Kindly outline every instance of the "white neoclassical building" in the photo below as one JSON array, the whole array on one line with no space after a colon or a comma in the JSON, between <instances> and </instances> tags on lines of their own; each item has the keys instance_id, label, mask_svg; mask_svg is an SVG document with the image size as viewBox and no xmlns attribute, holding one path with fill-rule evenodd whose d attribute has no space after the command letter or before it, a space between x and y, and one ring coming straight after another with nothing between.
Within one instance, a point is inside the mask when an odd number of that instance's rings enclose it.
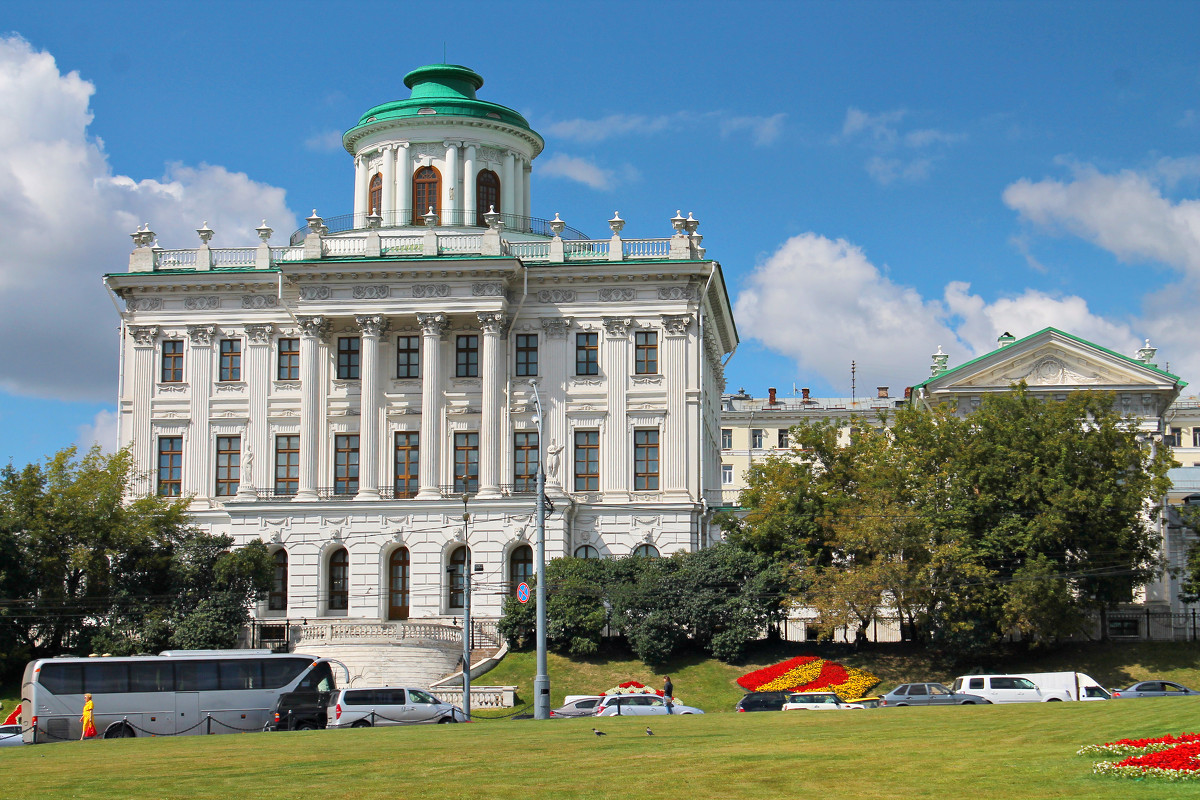
<instances>
[{"instance_id":1,"label":"white neoclassical building","mask_svg":"<svg viewBox=\"0 0 1200 800\"><path fill-rule=\"evenodd\" d=\"M263 539L276 559L276 586L256 616L315 621L447 620L463 615L464 572L473 568L473 614L495 618L504 595L532 571L536 466L544 459L553 509L547 520L547 557L661 554L704 547L708 538L706 492L719 490L719 418L723 363L738 341L719 263L707 258L693 216L662 219L663 238L625 239L619 215L608 221L605 238L588 239L560 221L531 217L530 167L544 140L514 110L475 98L484 80L466 67L438 64L415 70L405 78L412 97L371 108L342 138L354 164L353 214L325 219L315 212L285 246L275 245L264 221L258 247L210 249L211 230L200 227L198 248L161 249L148 225L135 233L128 271L105 276L106 284L122 301L120 436L147 475L142 491L189 496L196 524L242 543ZM535 380L545 412L539 441L532 400Z\"/></svg>"}]
</instances>

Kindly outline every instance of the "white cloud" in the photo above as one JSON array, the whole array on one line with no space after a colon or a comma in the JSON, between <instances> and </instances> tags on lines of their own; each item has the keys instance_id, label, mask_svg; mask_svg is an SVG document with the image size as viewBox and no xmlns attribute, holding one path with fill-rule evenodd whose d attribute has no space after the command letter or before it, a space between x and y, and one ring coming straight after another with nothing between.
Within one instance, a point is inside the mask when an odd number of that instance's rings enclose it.
<instances>
[{"instance_id":1,"label":"white cloud","mask_svg":"<svg viewBox=\"0 0 1200 800\"><path fill-rule=\"evenodd\" d=\"M878 141L890 143L895 141L898 137L896 126L907 114L906 110L900 109L873 114L854 107L848 107L842 130L842 137L850 137L860 133L867 133L872 138Z\"/></svg>"},{"instance_id":2,"label":"white cloud","mask_svg":"<svg viewBox=\"0 0 1200 800\"><path fill-rule=\"evenodd\" d=\"M620 183L626 183L637 179L637 171L627 164L618 171L603 168L586 159L558 153L548 159L536 162L535 169L543 176L563 178L581 183L597 190L608 191Z\"/></svg>"},{"instance_id":3,"label":"white cloud","mask_svg":"<svg viewBox=\"0 0 1200 800\"><path fill-rule=\"evenodd\" d=\"M875 156L866 161L865 168L869 175L882 185L887 185L897 180L915 182L925 179L929 175L932 165L932 160L927 158L921 158L910 160L905 160L880 156Z\"/></svg>"},{"instance_id":4,"label":"white cloud","mask_svg":"<svg viewBox=\"0 0 1200 800\"><path fill-rule=\"evenodd\" d=\"M92 423L79 426L77 433L77 445L81 451L85 451L95 444L99 445L105 453L110 453L116 450L118 440L117 431L118 417L115 411L107 410L101 410L95 416Z\"/></svg>"},{"instance_id":5,"label":"white cloud","mask_svg":"<svg viewBox=\"0 0 1200 800\"><path fill-rule=\"evenodd\" d=\"M783 124L786 114L780 113L767 117L753 116L735 117L721 122L721 132L724 137L743 131L750 132L754 145L765 146L773 143L782 135Z\"/></svg>"},{"instance_id":6,"label":"white cloud","mask_svg":"<svg viewBox=\"0 0 1200 800\"><path fill-rule=\"evenodd\" d=\"M296 218L286 207L284 191L217 166L169 164L162 178L138 180L112 172L102 143L87 132L93 116L88 104L95 87L76 73L61 75L51 54L34 50L24 39L14 36L0 39L0 191L0 288L4 293L4 313L0 317L0 339L22 345L0 349L0 389L17 394L77 400L111 399L117 370L118 319L99 281L104 273L126 271L131 243L128 235L139 223L150 222L164 248L198 245L194 231L205 220L216 232L215 247L255 243L254 227L265 217L279 232L291 229Z\"/></svg>"},{"instance_id":7,"label":"white cloud","mask_svg":"<svg viewBox=\"0 0 1200 800\"><path fill-rule=\"evenodd\" d=\"M868 174L883 186L898 181L917 182L929 177L935 158L929 155L901 155L906 151L928 152L932 148L945 148L965 140L965 134L951 133L928 127L902 132L900 124L910 113L903 109L872 113L853 107L848 107L840 136L833 137L834 144L856 141L875 154L865 162L864 167Z\"/></svg>"},{"instance_id":8,"label":"white cloud","mask_svg":"<svg viewBox=\"0 0 1200 800\"><path fill-rule=\"evenodd\" d=\"M1132 354L1140 342L1126 324L1109 321L1092 313L1082 297L1055 297L1033 290L991 302L971 293L969 283L948 283L940 299L924 298L916 289L895 283L854 244L809 233L791 238L761 264L756 267L734 305L741 333L760 340L767 348L794 359L799 372L817 373L834 387L844 385L851 359L857 362L858 375L875 384L896 387L911 385L928 375L930 356L940 344L951 356L950 363L956 365L995 349L998 335L1008 331L1019 338L1051 325L1123 353Z\"/></svg>"},{"instance_id":9,"label":"white cloud","mask_svg":"<svg viewBox=\"0 0 1200 800\"><path fill-rule=\"evenodd\" d=\"M672 115L662 115L650 117L642 115L613 114L596 120L577 118L550 123L546 128L547 133L556 137L587 143L592 143L622 135L642 135L658 133L666 130L693 116L688 112L678 112Z\"/></svg>"},{"instance_id":10,"label":"white cloud","mask_svg":"<svg viewBox=\"0 0 1200 800\"><path fill-rule=\"evenodd\" d=\"M921 129L908 132L904 137L904 142L908 147L919 148L937 144L955 144L966 139L966 134L944 132L936 129Z\"/></svg>"},{"instance_id":11,"label":"white cloud","mask_svg":"<svg viewBox=\"0 0 1200 800\"><path fill-rule=\"evenodd\" d=\"M342 151L343 147L342 133L337 130L328 130L314 135L305 140L305 146L308 150L320 152Z\"/></svg>"}]
</instances>

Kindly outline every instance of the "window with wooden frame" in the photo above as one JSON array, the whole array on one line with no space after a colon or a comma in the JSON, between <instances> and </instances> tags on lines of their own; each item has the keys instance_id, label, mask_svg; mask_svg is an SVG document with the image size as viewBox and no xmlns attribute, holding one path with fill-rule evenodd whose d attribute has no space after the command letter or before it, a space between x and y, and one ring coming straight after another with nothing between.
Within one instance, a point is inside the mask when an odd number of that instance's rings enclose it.
<instances>
[{"instance_id":1,"label":"window with wooden frame","mask_svg":"<svg viewBox=\"0 0 1200 800\"><path fill-rule=\"evenodd\" d=\"M401 547L391 553L389 559L388 582L389 610L388 619L405 619L409 618L410 592L410 574L411 558L408 548Z\"/></svg>"},{"instance_id":2,"label":"window with wooden frame","mask_svg":"<svg viewBox=\"0 0 1200 800\"><path fill-rule=\"evenodd\" d=\"M182 340L164 340L162 345L160 381L164 383L176 383L183 382L183 374L184 344Z\"/></svg>"},{"instance_id":3,"label":"window with wooden frame","mask_svg":"<svg viewBox=\"0 0 1200 800\"><path fill-rule=\"evenodd\" d=\"M158 438L158 460L157 493L161 496L177 497L181 495L182 461L183 453L181 436L164 436Z\"/></svg>"},{"instance_id":4,"label":"window with wooden frame","mask_svg":"<svg viewBox=\"0 0 1200 800\"><path fill-rule=\"evenodd\" d=\"M296 435L276 435L274 490L277 495L294 495L298 490L298 483L300 452L300 437Z\"/></svg>"},{"instance_id":5,"label":"window with wooden frame","mask_svg":"<svg viewBox=\"0 0 1200 800\"><path fill-rule=\"evenodd\" d=\"M732 429L726 428L722 428L720 432L721 438L721 449L725 450L732 449L733 443L733 434Z\"/></svg>"},{"instance_id":6,"label":"window with wooden frame","mask_svg":"<svg viewBox=\"0 0 1200 800\"><path fill-rule=\"evenodd\" d=\"M473 493L478 491L479 485L479 432L456 432L454 436L454 493Z\"/></svg>"},{"instance_id":7,"label":"window with wooden frame","mask_svg":"<svg viewBox=\"0 0 1200 800\"><path fill-rule=\"evenodd\" d=\"M520 377L532 377L538 375L538 334L517 334L515 338L515 374Z\"/></svg>"},{"instance_id":8,"label":"window with wooden frame","mask_svg":"<svg viewBox=\"0 0 1200 800\"><path fill-rule=\"evenodd\" d=\"M218 380L222 382L241 381L241 366L242 344L240 339L222 339L219 344L219 371Z\"/></svg>"},{"instance_id":9,"label":"window with wooden frame","mask_svg":"<svg viewBox=\"0 0 1200 800\"><path fill-rule=\"evenodd\" d=\"M413 177L413 193L414 203L412 211L412 225L421 226L425 225L424 216L431 208L433 213L440 215L440 174L437 169L431 166L425 166L416 170Z\"/></svg>"},{"instance_id":10,"label":"window with wooden frame","mask_svg":"<svg viewBox=\"0 0 1200 800\"><path fill-rule=\"evenodd\" d=\"M329 610L346 610L348 606L349 566L348 551L343 547L338 547L329 557L328 582Z\"/></svg>"},{"instance_id":11,"label":"window with wooden frame","mask_svg":"<svg viewBox=\"0 0 1200 800\"><path fill-rule=\"evenodd\" d=\"M359 436L355 434L337 434L335 439L334 484L334 494L339 495L350 495L357 494L359 487Z\"/></svg>"},{"instance_id":12,"label":"window with wooden frame","mask_svg":"<svg viewBox=\"0 0 1200 800\"><path fill-rule=\"evenodd\" d=\"M514 434L514 479L513 492L527 492L536 491L539 456L539 443L537 431L519 431Z\"/></svg>"},{"instance_id":13,"label":"window with wooden frame","mask_svg":"<svg viewBox=\"0 0 1200 800\"><path fill-rule=\"evenodd\" d=\"M533 572L533 552L531 546L526 544L515 547L510 556L509 565L509 594L515 595L518 587L522 583L528 583L532 580Z\"/></svg>"},{"instance_id":14,"label":"window with wooden frame","mask_svg":"<svg viewBox=\"0 0 1200 800\"><path fill-rule=\"evenodd\" d=\"M500 180L495 172L486 169L479 172L476 179L476 218L475 225L481 227L487 226L483 215L491 209L498 213L502 212L501 203Z\"/></svg>"},{"instance_id":15,"label":"window with wooden frame","mask_svg":"<svg viewBox=\"0 0 1200 800\"><path fill-rule=\"evenodd\" d=\"M598 365L598 334L594 332L576 333L576 369L575 374L579 376L594 376L599 374Z\"/></svg>"},{"instance_id":16,"label":"window with wooden frame","mask_svg":"<svg viewBox=\"0 0 1200 800\"><path fill-rule=\"evenodd\" d=\"M452 552L449 562L447 587L448 593L447 604L450 609L461 609L464 605L465 577L471 561L469 551L466 546L459 546Z\"/></svg>"},{"instance_id":17,"label":"window with wooden frame","mask_svg":"<svg viewBox=\"0 0 1200 800\"><path fill-rule=\"evenodd\" d=\"M456 337L456 377L479 377L479 335L471 335L460 335Z\"/></svg>"},{"instance_id":18,"label":"window with wooden frame","mask_svg":"<svg viewBox=\"0 0 1200 800\"><path fill-rule=\"evenodd\" d=\"M383 181L381 173L376 173L371 179L369 183L367 208L368 214L373 213L377 214L382 212L382 195Z\"/></svg>"},{"instance_id":19,"label":"window with wooden frame","mask_svg":"<svg viewBox=\"0 0 1200 800\"><path fill-rule=\"evenodd\" d=\"M344 380L356 380L360 378L360 367L361 341L359 337L339 337L337 355L337 378Z\"/></svg>"},{"instance_id":20,"label":"window with wooden frame","mask_svg":"<svg viewBox=\"0 0 1200 800\"><path fill-rule=\"evenodd\" d=\"M296 338L280 338L277 344L277 380L284 381L294 381L300 379L300 340Z\"/></svg>"},{"instance_id":21,"label":"window with wooden frame","mask_svg":"<svg viewBox=\"0 0 1200 800\"><path fill-rule=\"evenodd\" d=\"M240 436L218 436L216 443L216 497L231 497L237 494L240 483Z\"/></svg>"},{"instance_id":22,"label":"window with wooden frame","mask_svg":"<svg viewBox=\"0 0 1200 800\"><path fill-rule=\"evenodd\" d=\"M580 430L574 432L574 491L599 491L599 430Z\"/></svg>"},{"instance_id":23,"label":"window with wooden frame","mask_svg":"<svg viewBox=\"0 0 1200 800\"><path fill-rule=\"evenodd\" d=\"M751 429L751 449L763 449L764 445L764 429Z\"/></svg>"},{"instance_id":24,"label":"window with wooden frame","mask_svg":"<svg viewBox=\"0 0 1200 800\"><path fill-rule=\"evenodd\" d=\"M274 611L282 611L287 609L288 569L288 557L286 551L282 548L275 551L272 557L274 569L272 587L268 597L268 609Z\"/></svg>"},{"instance_id":25,"label":"window with wooden frame","mask_svg":"<svg viewBox=\"0 0 1200 800\"><path fill-rule=\"evenodd\" d=\"M410 498L415 497L419 490L419 433L399 431L395 433L394 472L394 498Z\"/></svg>"},{"instance_id":26,"label":"window with wooden frame","mask_svg":"<svg viewBox=\"0 0 1200 800\"><path fill-rule=\"evenodd\" d=\"M420 377L420 350L421 342L419 336L402 335L397 337L397 363L396 378L401 379L411 379Z\"/></svg>"},{"instance_id":27,"label":"window with wooden frame","mask_svg":"<svg viewBox=\"0 0 1200 800\"><path fill-rule=\"evenodd\" d=\"M659 487L659 429L635 429L634 434L634 491L657 491Z\"/></svg>"},{"instance_id":28,"label":"window with wooden frame","mask_svg":"<svg viewBox=\"0 0 1200 800\"><path fill-rule=\"evenodd\" d=\"M778 429L777 445L779 449L789 449L789 429Z\"/></svg>"},{"instance_id":29,"label":"window with wooden frame","mask_svg":"<svg viewBox=\"0 0 1200 800\"><path fill-rule=\"evenodd\" d=\"M644 375L658 374L658 343L657 332L635 332L635 374Z\"/></svg>"}]
</instances>

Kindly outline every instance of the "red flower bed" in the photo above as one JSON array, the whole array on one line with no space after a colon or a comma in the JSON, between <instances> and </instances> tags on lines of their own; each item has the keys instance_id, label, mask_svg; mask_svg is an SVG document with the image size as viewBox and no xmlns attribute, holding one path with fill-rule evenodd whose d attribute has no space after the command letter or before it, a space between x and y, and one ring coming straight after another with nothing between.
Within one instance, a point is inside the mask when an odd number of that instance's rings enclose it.
<instances>
[{"instance_id":1,"label":"red flower bed","mask_svg":"<svg viewBox=\"0 0 1200 800\"><path fill-rule=\"evenodd\" d=\"M1168 734L1160 737L1136 739L1124 739L1101 745L1089 745L1079 750L1079 755L1108 754L1131 754L1119 762L1103 761L1097 763L1092 767L1095 774L1134 779L1152 778L1170 781L1197 780L1200 776L1200 734L1186 733L1177 736Z\"/></svg>"},{"instance_id":2,"label":"red flower bed","mask_svg":"<svg viewBox=\"0 0 1200 800\"><path fill-rule=\"evenodd\" d=\"M1134 767L1163 769L1186 772L1200 771L1200 761L1196 761L1196 756L1200 756L1200 742L1195 741L1178 745L1170 749L1141 755L1131 756L1117 763L1116 767Z\"/></svg>"},{"instance_id":3,"label":"red flower bed","mask_svg":"<svg viewBox=\"0 0 1200 800\"><path fill-rule=\"evenodd\" d=\"M738 678L736 682L748 691L756 691L759 687L776 679L795 668L815 661L818 657L809 655L798 657L748 673Z\"/></svg>"}]
</instances>

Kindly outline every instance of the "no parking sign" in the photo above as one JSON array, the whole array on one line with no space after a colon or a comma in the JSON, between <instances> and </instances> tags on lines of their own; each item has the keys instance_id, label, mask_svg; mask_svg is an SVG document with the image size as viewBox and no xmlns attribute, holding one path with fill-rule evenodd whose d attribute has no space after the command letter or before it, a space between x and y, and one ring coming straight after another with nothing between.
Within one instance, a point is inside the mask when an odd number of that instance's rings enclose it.
<instances>
[{"instance_id":1,"label":"no parking sign","mask_svg":"<svg viewBox=\"0 0 1200 800\"><path fill-rule=\"evenodd\" d=\"M530 588L527 583L523 582L518 585L516 595L518 600L522 603L526 603L529 599L530 593Z\"/></svg>"}]
</instances>

